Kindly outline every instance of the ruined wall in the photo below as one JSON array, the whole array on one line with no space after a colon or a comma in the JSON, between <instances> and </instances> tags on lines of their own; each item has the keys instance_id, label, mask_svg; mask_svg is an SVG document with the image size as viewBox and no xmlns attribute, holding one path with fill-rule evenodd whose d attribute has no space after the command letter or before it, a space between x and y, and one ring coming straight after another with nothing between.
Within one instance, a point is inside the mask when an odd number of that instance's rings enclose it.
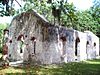
<instances>
[{"instance_id":1,"label":"ruined wall","mask_svg":"<svg viewBox=\"0 0 100 75\"><path fill-rule=\"evenodd\" d=\"M98 47L99 42L97 37L93 34L90 34L86 32L85 33L63 27L57 26L52 25L46 21L43 17L33 10L34 11L29 11L21 14L17 16L13 19L9 28L9 35L11 42L8 47L9 49L8 55L9 59L13 61L22 60L27 61L32 63L47 64L57 63L68 62L78 61L85 60L88 58L96 58L92 55L93 53L93 51L95 51L95 55L98 56L99 48L98 49L99 45ZM89 41L89 45L88 43Z\"/></svg>"},{"instance_id":2,"label":"ruined wall","mask_svg":"<svg viewBox=\"0 0 100 75\"><path fill-rule=\"evenodd\" d=\"M87 53L88 51L87 56L88 54L87 59L94 59L98 57L99 55L99 39L96 35L89 31L85 31L85 32L87 35Z\"/></svg>"},{"instance_id":3,"label":"ruined wall","mask_svg":"<svg viewBox=\"0 0 100 75\"><path fill-rule=\"evenodd\" d=\"M86 46L87 38L85 37L87 37L85 33L77 31L75 31L75 41L77 41L77 52L77 56L76 56L78 61L86 60L87 58L86 50ZM77 39L78 39L79 40L77 40ZM75 47L75 49L76 49L76 48Z\"/></svg>"},{"instance_id":4,"label":"ruined wall","mask_svg":"<svg viewBox=\"0 0 100 75\"><path fill-rule=\"evenodd\" d=\"M10 49L9 55L10 57L9 58L13 60L23 60L28 61L29 59L29 54L31 54L31 60L32 62L37 61L42 64L48 64L55 63L68 62L76 60L74 58L74 30L66 29L67 28L62 28L55 26L51 25L47 22L33 14L29 12L30 13L26 12L28 13L23 13L14 18L12 22L10 27L9 28L10 32L9 36L12 38L12 42L9 47L10 48L9 51ZM23 34L24 36L24 42L25 42L23 50L25 51L22 53L20 53L20 41L17 40L17 39L20 34ZM32 42L31 37L35 37L36 39L35 55L34 52L34 42ZM61 39L61 37L65 37L66 40Z\"/></svg>"},{"instance_id":5,"label":"ruined wall","mask_svg":"<svg viewBox=\"0 0 100 75\"><path fill-rule=\"evenodd\" d=\"M24 56L23 57L24 53L25 52L21 53L19 52L19 48L20 44L19 46L20 41L17 40L19 35L22 35L20 34L24 35L24 39L25 45L26 48L26 44L27 44L31 53L31 55L35 54L31 52L33 52L32 49L33 46L31 38L34 37L37 39L36 46L36 53L39 54L37 53L41 52L42 48L42 43L41 45L42 41L42 37L41 33L42 31L41 27L42 23L40 19L36 18L38 17L33 14L28 12L26 13L22 13L22 14L15 17L12 22L10 27L9 28L10 32L9 36L12 38L12 42L11 47L13 49L10 50L12 55L12 59L19 60L25 59L23 58Z\"/></svg>"},{"instance_id":6,"label":"ruined wall","mask_svg":"<svg viewBox=\"0 0 100 75\"><path fill-rule=\"evenodd\" d=\"M51 25L42 19L41 21L41 17L37 16L37 15L30 12L26 12L28 13L22 13L22 14L15 17L12 22L10 27L9 28L10 32L9 36L12 38L12 42L10 46L9 47L10 49L9 54L9 58L13 60L23 60L28 61L29 59L29 54L32 56L30 56L31 58L31 62L35 62L36 61L41 64L48 64L61 62L61 53L59 49L58 48L58 34L59 36L58 30L59 32L58 27L55 27ZM24 35L24 44L23 53L20 53L20 41L17 40L19 35ZM31 40L31 38L32 38L35 37L36 39L36 43L34 47L34 41ZM34 54L34 50L35 48L35 52Z\"/></svg>"},{"instance_id":7,"label":"ruined wall","mask_svg":"<svg viewBox=\"0 0 100 75\"><path fill-rule=\"evenodd\" d=\"M64 57L64 62L71 62L75 61L75 57L74 46L74 38L75 40L74 35L74 30L72 29L67 29L62 27L61 29L60 27L59 33L59 37L62 38L62 42L64 47L63 48L63 52L62 56Z\"/></svg>"}]
</instances>

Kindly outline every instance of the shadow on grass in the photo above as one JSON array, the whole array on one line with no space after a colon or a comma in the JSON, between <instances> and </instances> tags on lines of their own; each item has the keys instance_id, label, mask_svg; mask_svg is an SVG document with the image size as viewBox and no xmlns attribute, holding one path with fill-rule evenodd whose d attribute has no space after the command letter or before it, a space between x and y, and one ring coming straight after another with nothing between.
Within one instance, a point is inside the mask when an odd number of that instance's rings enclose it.
<instances>
[{"instance_id":1,"label":"shadow on grass","mask_svg":"<svg viewBox=\"0 0 100 75\"><path fill-rule=\"evenodd\" d=\"M51 69L52 71L52 75L100 75L100 65L96 64L92 65L94 64L89 64L75 63L67 63L69 64L64 64L63 67L55 69Z\"/></svg>"},{"instance_id":2,"label":"shadow on grass","mask_svg":"<svg viewBox=\"0 0 100 75\"><path fill-rule=\"evenodd\" d=\"M8 73L6 74L4 75L35 75L37 74L29 73Z\"/></svg>"},{"instance_id":3,"label":"shadow on grass","mask_svg":"<svg viewBox=\"0 0 100 75\"><path fill-rule=\"evenodd\" d=\"M74 62L70 63L64 64L52 66L48 65L49 66L30 66L16 67L13 69L21 69L25 72L21 73L7 73L4 75L100 75L100 64L93 64L81 62ZM100 62L100 60L93 60L90 62L97 62L95 61Z\"/></svg>"}]
</instances>

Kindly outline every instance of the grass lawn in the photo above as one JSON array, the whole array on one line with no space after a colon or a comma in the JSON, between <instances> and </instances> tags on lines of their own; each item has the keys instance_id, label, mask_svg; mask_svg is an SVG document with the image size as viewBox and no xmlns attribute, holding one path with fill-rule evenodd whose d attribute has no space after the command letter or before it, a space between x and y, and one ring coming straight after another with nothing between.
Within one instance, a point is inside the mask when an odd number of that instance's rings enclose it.
<instances>
[{"instance_id":1,"label":"grass lawn","mask_svg":"<svg viewBox=\"0 0 100 75\"><path fill-rule=\"evenodd\" d=\"M56 65L42 66L35 66L31 67L33 66L30 67L29 65L22 67L24 66L14 67L10 67L3 69L4 68L0 67L0 74L5 75L100 75L100 60L91 60L93 61L80 62L76 63L78 62L69 63L58 66Z\"/></svg>"},{"instance_id":2,"label":"grass lawn","mask_svg":"<svg viewBox=\"0 0 100 75\"><path fill-rule=\"evenodd\" d=\"M90 60L82 62L75 62L64 64L59 65L55 65L41 66L31 66L29 65L16 67L12 67L4 68L0 67L0 75L100 75L100 59L95 59L97 60Z\"/></svg>"}]
</instances>

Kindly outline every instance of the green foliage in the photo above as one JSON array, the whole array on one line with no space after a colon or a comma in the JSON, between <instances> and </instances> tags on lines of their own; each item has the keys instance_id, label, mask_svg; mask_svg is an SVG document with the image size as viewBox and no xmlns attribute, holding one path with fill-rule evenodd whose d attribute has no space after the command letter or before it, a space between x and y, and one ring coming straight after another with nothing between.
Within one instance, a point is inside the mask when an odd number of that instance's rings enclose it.
<instances>
[{"instance_id":1,"label":"green foliage","mask_svg":"<svg viewBox=\"0 0 100 75\"><path fill-rule=\"evenodd\" d=\"M37 12L44 16L50 23L57 25L62 25L67 27L70 28L70 27L75 29L81 31L89 30L96 34L100 37L100 2L99 0L95 0L94 2L94 6L92 7L91 8L91 9L85 11L81 11L81 12L75 9L75 6L73 4L69 4L67 1L67 0L66 1L62 0L23 0L25 3L25 5L20 8L20 9L16 11L16 15L17 14L24 12L28 10L33 9L37 10ZM15 13L15 11L12 7L11 12L13 16ZM2 6L2 5L1 3L0 8L5 9ZM0 12L1 15L5 15L5 13L3 13L1 14Z\"/></svg>"},{"instance_id":2,"label":"green foliage","mask_svg":"<svg viewBox=\"0 0 100 75\"><path fill-rule=\"evenodd\" d=\"M91 9L84 11L80 11L76 10L74 5L73 4L69 4L66 0L66 2L61 0L55 0L51 1L45 0L38 0L40 1L34 0L23 0L27 2L26 3L23 8L22 8L18 11L26 11L30 9L34 9L38 11L37 12L44 16L48 21L54 24L59 25L67 26L69 29L70 27L75 29L81 31L89 30L96 34L99 34L100 35L100 12L99 8L100 10L100 1L98 4L98 0L95 1L94 5Z\"/></svg>"},{"instance_id":3,"label":"green foliage","mask_svg":"<svg viewBox=\"0 0 100 75\"><path fill-rule=\"evenodd\" d=\"M75 23L74 28L78 30L83 31L89 30L95 33L96 33L98 24L97 23L93 18L91 15L91 14L88 13L88 11L84 11L82 12L78 12L76 13L77 17L77 21L76 19L75 21L74 25ZM75 25L76 25L76 26L75 27Z\"/></svg>"},{"instance_id":4,"label":"green foliage","mask_svg":"<svg viewBox=\"0 0 100 75\"><path fill-rule=\"evenodd\" d=\"M3 30L7 28L7 24L0 24L0 54L2 51L3 39Z\"/></svg>"},{"instance_id":5,"label":"green foliage","mask_svg":"<svg viewBox=\"0 0 100 75\"><path fill-rule=\"evenodd\" d=\"M26 1L25 5L23 6L25 7L23 7L19 10L16 12L20 13L24 11L26 11L30 9L34 9L38 11L37 12L44 16L49 22L54 23L54 18L57 18L56 22L57 21L56 23L58 24L61 19L61 24L59 25L63 24L64 26L67 22L67 20L71 21L70 24L72 22L75 16L74 11L75 13L75 8L73 4L70 4L66 2L57 0L53 1L51 2L53 3L47 3L47 0L39 0L41 1L33 0L29 1L27 0L23 0Z\"/></svg>"},{"instance_id":6,"label":"green foliage","mask_svg":"<svg viewBox=\"0 0 100 75\"><path fill-rule=\"evenodd\" d=\"M97 29L96 34L100 39L100 1L99 0L95 0L94 3L93 8L92 6L90 10L89 11L89 12L92 16L94 20L95 20L97 24Z\"/></svg>"},{"instance_id":7,"label":"green foliage","mask_svg":"<svg viewBox=\"0 0 100 75\"><path fill-rule=\"evenodd\" d=\"M94 3L94 5L95 6L91 7L91 13L95 20L97 20L100 25L100 1L99 0L95 0Z\"/></svg>"},{"instance_id":8,"label":"green foliage","mask_svg":"<svg viewBox=\"0 0 100 75\"><path fill-rule=\"evenodd\" d=\"M15 13L15 9L12 7L15 6L11 3L13 3L13 0L0 0L0 16L13 16Z\"/></svg>"}]
</instances>

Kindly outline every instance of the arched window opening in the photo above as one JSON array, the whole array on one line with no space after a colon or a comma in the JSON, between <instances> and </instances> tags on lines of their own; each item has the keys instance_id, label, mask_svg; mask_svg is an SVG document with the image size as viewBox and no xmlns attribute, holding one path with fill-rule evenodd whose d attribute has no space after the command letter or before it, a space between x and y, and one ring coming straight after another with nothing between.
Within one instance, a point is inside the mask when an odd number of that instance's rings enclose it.
<instances>
[{"instance_id":1,"label":"arched window opening","mask_svg":"<svg viewBox=\"0 0 100 75\"><path fill-rule=\"evenodd\" d=\"M80 41L79 37L77 37L75 41L75 56L79 55L78 54L78 45Z\"/></svg>"},{"instance_id":2,"label":"arched window opening","mask_svg":"<svg viewBox=\"0 0 100 75\"><path fill-rule=\"evenodd\" d=\"M30 41L31 40L32 41L34 48L34 54L36 54L36 38L35 37L31 37Z\"/></svg>"},{"instance_id":3,"label":"arched window opening","mask_svg":"<svg viewBox=\"0 0 100 75\"><path fill-rule=\"evenodd\" d=\"M66 37L62 36L62 37L59 38L64 42L66 41Z\"/></svg>"},{"instance_id":4,"label":"arched window opening","mask_svg":"<svg viewBox=\"0 0 100 75\"><path fill-rule=\"evenodd\" d=\"M63 62L66 55L66 42L67 40L65 36L61 36L63 37L60 37L60 39L62 43L62 47L61 51L62 53L61 60L63 60Z\"/></svg>"},{"instance_id":5,"label":"arched window opening","mask_svg":"<svg viewBox=\"0 0 100 75\"><path fill-rule=\"evenodd\" d=\"M94 41L94 46L95 48L96 44Z\"/></svg>"},{"instance_id":6,"label":"arched window opening","mask_svg":"<svg viewBox=\"0 0 100 75\"><path fill-rule=\"evenodd\" d=\"M18 36L17 41L20 41L20 53L23 53L24 41L24 35L22 34Z\"/></svg>"},{"instance_id":7,"label":"arched window opening","mask_svg":"<svg viewBox=\"0 0 100 75\"><path fill-rule=\"evenodd\" d=\"M9 34L9 30L7 29L4 30L4 35L7 34Z\"/></svg>"},{"instance_id":8,"label":"arched window opening","mask_svg":"<svg viewBox=\"0 0 100 75\"><path fill-rule=\"evenodd\" d=\"M89 41L87 41L86 45L89 45Z\"/></svg>"},{"instance_id":9,"label":"arched window opening","mask_svg":"<svg viewBox=\"0 0 100 75\"><path fill-rule=\"evenodd\" d=\"M22 34L18 36L17 41L22 41L23 38L24 40L24 35Z\"/></svg>"},{"instance_id":10,"label":"arched window opening","mask_svg":"<svg viewBox=\"0 0 100 75\"><path fill-rule=\"evenodd\" d=\"M86 54L88 54L88 50L89 42L88 40L86 43Z\"/></svg>"},{"instance_id":11,"label":"arched window opening","mask_svg":"<svg viewBox=\"0 0 100 75\"><path fill-rule=\"evenodd\" d=\"M95 57L99 55L99 54L96 53L96 42L94 42L94 44L92 45L94 45L93 49L93 53Z\"/></svg>"}]
</instances>

